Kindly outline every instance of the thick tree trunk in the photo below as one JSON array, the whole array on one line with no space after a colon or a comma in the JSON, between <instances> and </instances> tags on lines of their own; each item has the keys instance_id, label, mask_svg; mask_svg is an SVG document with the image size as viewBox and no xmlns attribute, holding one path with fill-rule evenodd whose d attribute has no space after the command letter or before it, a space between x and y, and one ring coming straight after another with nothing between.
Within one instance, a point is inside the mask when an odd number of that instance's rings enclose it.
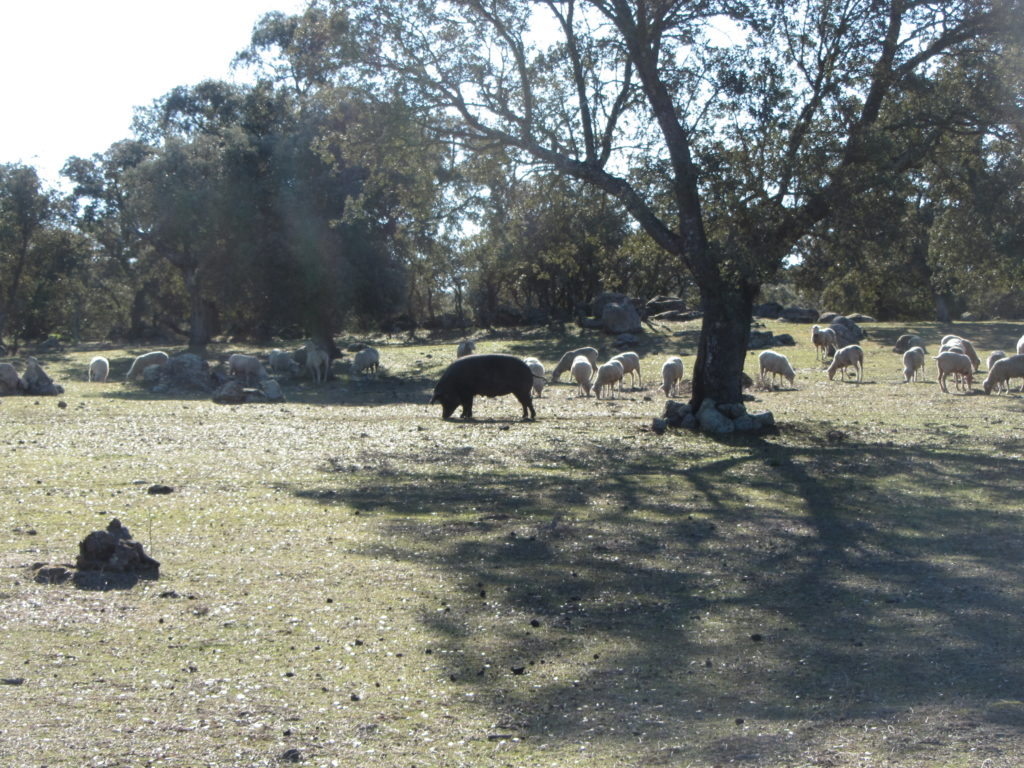
<instances>
[{"instance_id":1,"label":"thick tree trunk","mask_svg":"<svg viewBox=\"0 0 1024 768\"><path fill-rule=\"evenodd\" d=\"M711 398L717 403L739 403L742 399L742 387L741 376L744 366L750 334L753 302L757 292L756 287L728 285L722 281L701 288L703 315L702 329L693 374L693 387L690 403L695 413L705 398Z\"/></svg>"}]
</instances>

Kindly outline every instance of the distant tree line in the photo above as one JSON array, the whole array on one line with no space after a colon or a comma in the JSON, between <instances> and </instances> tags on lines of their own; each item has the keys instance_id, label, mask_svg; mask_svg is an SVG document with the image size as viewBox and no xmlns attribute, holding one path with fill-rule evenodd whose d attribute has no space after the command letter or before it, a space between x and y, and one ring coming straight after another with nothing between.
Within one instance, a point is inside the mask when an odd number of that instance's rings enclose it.
<instances>
[{"instance_id":1,"label":"distant tree line","mask_svg":"<svg viewBox=\"0 0 1024 768\"><path fill-rule=\"evenodd\" d=\"M961 46L969 35L942 42L958 55L938 57L885 108L885 129L863 140L888 161L905 153L905 167L887 175L852 161L843 173L876 173L871 183L849 182L843 197L772 245L770 260L752 265L732 254L758 251L758 227L772 227L785 208L757 203L756 185L775 183L780 207L837 171L824 157L854 149L828 145L830 127L809 122L814 101L833 102L832 121L858 110L853 75L796 95L752 42L744 59L707 54L701 73L679 72L725 97L707 124L692 123L691 138L708 142L693 153L713 261L668 248L628 194L609 194L612 179L625 179L651 217L679 216L671 158L646 149L595 184L592 178L616 137L594 135L595 120L554 128L561 100L571 103L574 71L580 85L617 94L609 83L595 84L581 73L612 73L619 64L614 44L570 34L551 70L569 66L564 93L536 91L536 104L518 103L523 91L505 93L509 111L548 109L553 118L534 149L487 126L468 124L409 70L407 84L381 76L368 88L364 70L382 65L364 26L354 24L359 8L321 0L296 17L273 12L262 19L237 63L257 75L251 86L212 81L177 88L137 112L132 136L89 158L70 157L63 169L70 193L47 188L32 167L0 164L0 343L15 344L57 333L76 339L144 340L178 332L199 350L221 333L263 342L282 337L329 339L344 328L397 330L420 326L566 321L604 290L645 298L661 294L686 296L695 307L717 295L694 277L708 276L711 262L748 287L780 285L820 308L865 312L882 319L947 319L969 309L981 316L1024 317L1024 70L1016 31L992 45ZM606 114L637 106L632 138L639 148L660 119L626 79L641 77L628 56L616 85L621 102L599 101ZM771 39L790 33L766 6L744 21ZM840 35L823 28L800 33L824 56ZM763 179L765 155L791 165L775 182ZM568 173L563 159L577 143L593 156ZM479 4L481 18L516 12L526 6ZM928 136L927 151L893 137L897 129ZM854 66L857 38L829 66ZM771 131L762 136L748 118L755 113ZM616 13L596 2L590 11Z\"/></svg>"}]
</instances>

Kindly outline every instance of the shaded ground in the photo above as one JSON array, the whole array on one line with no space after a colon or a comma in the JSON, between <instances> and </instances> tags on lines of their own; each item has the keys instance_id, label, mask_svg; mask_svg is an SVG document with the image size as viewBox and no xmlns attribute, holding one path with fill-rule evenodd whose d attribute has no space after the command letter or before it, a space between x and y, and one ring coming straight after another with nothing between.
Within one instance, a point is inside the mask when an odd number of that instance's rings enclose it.
<instances>
[{"instance_id":1,"label":"shaded ground","mask_svg":"<svg viewBox=\"0 0 1024 768\"><path fill-rule=\"evenodd\" d=\"M538 422L524 425L511 398L481 401L477 423L443 422L424 399L449 357L448 345L385 348L386 374L371 380L339 376L324 390L293 384L286 405L218 406L200 399L149 398L121 385L68 384L68 409L9 397L0 404L0 448L11 478L0 490L0 668L6 720L0 755L2 765L279 765L290 749L309 765L1013 766L1024 751L1024 707L1021 468L1024 457L1024 396L941 395L930 368L926 384L902 385L898 356L885 351L902 328L871 328L865 385L828 381L796 327L782 324L802 345L786 351L798 371L797 388L758 393L754 407L773 409L781 425L778 435L715 441L685 431L656 436L647 428L665 399L653 389L660 356L645 356L645 387L608 402L574 398L571 386L553 386L537 402ZM67 558L83 534L117 515L161 562L161 580L111 592L33 584L27 575L30 562ZM482 351L534 352L550 365L562 343L503 338L485 342ZM974 334L982 355L1014 329L981 324ZM668 355L684 337L664 336L650 345ZM174 488L167 496L146 494L157 481Z\"/></svg>"}]
</instances>

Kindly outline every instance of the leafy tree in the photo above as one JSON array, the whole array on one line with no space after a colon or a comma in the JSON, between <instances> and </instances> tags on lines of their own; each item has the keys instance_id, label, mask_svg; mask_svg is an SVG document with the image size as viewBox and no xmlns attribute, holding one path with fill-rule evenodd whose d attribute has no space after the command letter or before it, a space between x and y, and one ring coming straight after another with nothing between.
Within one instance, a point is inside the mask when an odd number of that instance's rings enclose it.
<instances>
[{"instance_id":1,"label":"leafy tree","mask_svg":"<svg viewBox=\"0 0 1024 768\"><path fill-rule=\"evenodd\" d=\"M66 298L67 282L81 259L81 246L68 226L66 212L54 192L44 188L34 168L17 164L0 165L0 344L8 337L16 344L21 340L44 335L59 327L67 318L67 305L58 306L58 300Z\"/></svg>"},{"instance_id":2,"label":"leafy tree","mask_svg":"<svg viewBox=\"0 0 1024 768\"><path fill-rule=\"evenodd\" d=\"M351 0L345 11L363 66L348 66L342 74L385 101L397 93L469 150L500 145L522 162L536 163L592 184L618 200L650 237L690 271L699 289L705 314L694 374L693 405L706 398L738 402L753 301L761 284L772 277L799 240L857 196L917 167L954 123L960 105L934 85L939 58L966 54L999 56L999 47L988 38L1021 23L1019 0L873 0L727 3L630 0L468 0L456 3L409 3L386 0ZM339 8L335 2L317 2L325 13Z\"/></svg>"},{"instance_id":3,"label":"leafy tree","mask_svg":"<svg viewBox=\"0 0 1024 768\"><path fill-rule=\"evenodd\" d=\"M801 244L802 263L794 271L801 286L818 293L826 306L861 308L881 318L919 318L931 313L944 322L965 309L988 314L1013 315L1019 312L1024 262L1024 102L1006 96L1024 93L1024 60L1019 42L1002 45L999 58L967 53L941 64L935 84L962 105L956 122L916 172L852 199L847 206Z\"/></svg>"}]
</instances>

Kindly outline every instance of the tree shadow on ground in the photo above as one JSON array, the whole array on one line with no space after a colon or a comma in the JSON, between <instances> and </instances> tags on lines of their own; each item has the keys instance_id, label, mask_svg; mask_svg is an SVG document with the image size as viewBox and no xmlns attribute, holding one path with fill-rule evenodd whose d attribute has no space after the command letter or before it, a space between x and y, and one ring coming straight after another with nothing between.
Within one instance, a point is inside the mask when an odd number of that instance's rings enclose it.
<instances>
[{"instance_id":1,"label":"tree shadow on ground","mask_svg":"<svg viewBox=\"0 0 1024 768\"><path fill-rule=\"evenodd\" d=\"M540 739L606 739L689 744L678 753L709 760L744 750L742 733L721 736L723 723L804 724L804 742L770 735L749 745L752 760L792 760L819 726L864 718L885 718L954 699L981 710L1024 689L1018 650L1024 638L1021 593L1024 548L1019 537L1019 461L1011 457L849 443L833 446L823 439L796 448L756 439L734 442L735 456L703 462L698 452L633 456L628 448L603 446L599 471L582 455L537 448L512 465L465 477L449 463L428 468L415 477L387 472L355 487L327 482L331 494L301 488L297 493L378 517L386 543L367 547L365 554L394 562L429 563L458 588L447 613L423 615L423 624L461 650L444 672L523 736ZM716 736L701 741L693 728Z\"/></svg>"}]
</instances>

